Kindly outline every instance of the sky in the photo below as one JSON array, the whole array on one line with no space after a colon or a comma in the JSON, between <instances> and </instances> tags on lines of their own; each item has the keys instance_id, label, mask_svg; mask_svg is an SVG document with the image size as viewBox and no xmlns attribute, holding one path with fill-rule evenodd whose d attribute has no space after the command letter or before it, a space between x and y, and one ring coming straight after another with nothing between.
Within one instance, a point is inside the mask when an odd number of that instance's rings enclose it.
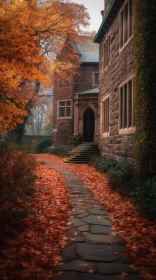
<instances>
[{"instance_id":1,"label":"sky","mask_svg":"<svg viewBox=\"0 0 156 280\"><path fill-rule=\"evenodd\" d=\"M101 10L104 10L104 0L73 0L71 1L80 4L82 4L87 8L89 15L91 19L90 20L90 24L89 31L91 31L93 30L97 32L99 28L102 21Z\"/></svg>"}]
</instances>

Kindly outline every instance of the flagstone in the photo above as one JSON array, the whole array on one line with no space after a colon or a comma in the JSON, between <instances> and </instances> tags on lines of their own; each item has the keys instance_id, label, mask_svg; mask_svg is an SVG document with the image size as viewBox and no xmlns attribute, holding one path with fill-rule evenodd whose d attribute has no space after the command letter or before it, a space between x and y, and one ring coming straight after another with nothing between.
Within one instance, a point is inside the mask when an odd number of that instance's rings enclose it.
<instances>
[{"instance_id":1,"label":"flagstone","mask_svg":"<svg viewBox=\"0 0 156 280\"><path fill-rule=\"evenodd\" d=\"M85 233L82 233L83 237L85 238L86 242L91 243L100 244L98 243L103 244L114 244L112 243L116 244L117 243L122 244L124 243L123 239L122 239L118 236L104 235L100 235L92 234L87 232L83 232Z\"/></svg>"},{"instance_id":2,"label":"flagstone","mask_svg":"<svg viewBox=\"0 0 156 280\"><path fill-rule=\"evenodd\" d=\"M71 261L60 266L59 266L57 270L59 270L64 271L64 270L68 271L72 271L87 272L90 270L94 271L93 272L95 271L95 267L90 263L85 261L79 260L74 260L72 261Z\"/></svg>"},{"instance_id":3,"label":"flagstone","mask_svg":"<svg viewBox=\"0 0 156 280\"><path fill-rule=\"evenodd\" d=\"M111 227L98 225L90 225L90 232L94 234L102 234L107 235L111 233L112 231Z\"/></svg>"},{"instance_id":4,"label":"flagstone","mask_svg":"<svg viewBox=\"0 0 156 280\"><path fill-rule=\"evenodd\" d=\"M122 256L120 255L125 249L125 247L124 246L114 245L96 245L88 244L82 243L84 244L76 244L76 251L79 257L85 260L95 261L112 262L116 261L117 260L122 259Z\"/></svg>"},{"instance_id":5,"label":"flagstone","mask_svg":"<svg viewBox=\"0 0 156 280\"><path fill-rule=\"evenodd\" d=\"M82 219L84 222L95 225L98 224L98 225L111 226L112 224L112 222L111 221L106 219L105 217L101 216L99 216L91 215L87 217Z\"/></svg>"},{"instance_id":6,"label":"flagstone","mask_svg":"<svg viewBox=\"0 0 156 280\"><path fill-rule=\"evenodd\" d=\"M64 248L61 254L62 258L62 262L64 263L70 261L74 259L76 259L75 249L71 246L68 246Z\"/></svg>"},{"instance_id":7,"label":"flagstone","mask_svg":"<svg viewBox=\"0 0 156 280\"><path fill-rule=\"evenodd\" d=\"M115 274L116 275L121 274L123 272L130 274L136 274L136 270L135 272L129 265L121 263L106 263L102 262L104 263L96 263L96 266L98 270L101 273L99 274L111 275Z\"/></svg>"},{"instance_id":8,"label":"flagstone","mask_svg":"<svg viewBox=\"0 0 156 280\"><path fill-rule=\"evenodd\" d=\"M100 209L93 208L88 210L90 214L97 215L108 215L108 212Z\"/></svg>"},{"instance_id":9,"label":"flagstone","mask_svg":"<svg viewBox=\"0 0 156 280\"><path fill-rule=\"evenodd\" d=\"M78 227L86 224L86 223L79 219L75 218L71 218L70 220L71 224L71 228Z\"/></svg>"}]
</instances>

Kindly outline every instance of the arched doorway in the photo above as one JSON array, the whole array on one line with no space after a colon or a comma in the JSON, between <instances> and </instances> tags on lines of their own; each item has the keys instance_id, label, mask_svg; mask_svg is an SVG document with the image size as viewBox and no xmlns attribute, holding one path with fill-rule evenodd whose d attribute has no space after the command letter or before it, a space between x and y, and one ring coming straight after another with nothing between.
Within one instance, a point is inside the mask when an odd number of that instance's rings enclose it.
<instances>
[{"instance_id":1,"label":"arched doorway","mask_svg":"<svg viewBox=\"0 0 156 280\"><path fill-rule=\"evenodd\" d=\"M87 108L85 112L84 113L83 124L83 128L84 142L92 142L94 141L94 137L95 123L95 117L94 112L91 108Z\"/></svg>"}]
</instances>

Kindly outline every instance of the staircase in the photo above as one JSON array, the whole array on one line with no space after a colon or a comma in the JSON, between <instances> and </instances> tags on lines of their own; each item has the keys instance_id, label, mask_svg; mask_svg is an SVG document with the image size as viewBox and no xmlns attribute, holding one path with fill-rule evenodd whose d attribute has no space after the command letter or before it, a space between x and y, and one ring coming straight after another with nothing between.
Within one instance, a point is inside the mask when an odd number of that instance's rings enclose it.
<instances>
[{"instance_id":1,"label":"staircase","mask_svg":"<svg viewBox=\"0 0 156 280\"><path fill-rule=\"evenodd\" d=\"M67 163L78 163L76 164L88 163L93 156L98 156L100 154L97 143L91 142L84 142L86 143L81 144L74 148L68 153L69 155L69 157L64 161Z\"/></svg>"}]
</instances>

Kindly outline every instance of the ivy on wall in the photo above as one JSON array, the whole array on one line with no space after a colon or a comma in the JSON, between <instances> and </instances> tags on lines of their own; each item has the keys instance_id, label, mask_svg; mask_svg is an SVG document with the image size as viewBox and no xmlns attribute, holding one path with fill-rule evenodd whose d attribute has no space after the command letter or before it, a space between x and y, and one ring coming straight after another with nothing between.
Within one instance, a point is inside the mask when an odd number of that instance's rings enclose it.
<instances>
[{"instance_id":1,"label":"ivy on wall","mask_svg":"<svg viewBox=\"0 0 156 280\"><path fill-rule=\"evenodd\" d=\"M135 76L134 100L135 116L136 132L134 138L134 153L136 164L138 170L141 174L145 174L148 168L148 163L150 158L153 153L156 153L156 0L134 0L134 16L135 20L134 29L134 39L135 61L135 70L136 78Z\"/></svg>"}]
</instances>

